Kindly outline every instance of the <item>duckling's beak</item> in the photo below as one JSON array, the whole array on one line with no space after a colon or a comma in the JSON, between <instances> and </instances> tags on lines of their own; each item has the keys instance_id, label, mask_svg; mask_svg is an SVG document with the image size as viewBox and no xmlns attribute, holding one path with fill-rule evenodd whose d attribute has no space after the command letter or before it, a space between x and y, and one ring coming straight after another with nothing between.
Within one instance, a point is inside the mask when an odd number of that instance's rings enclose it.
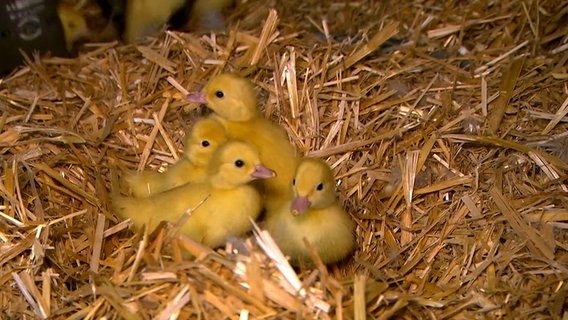
<instances>
[{"instance_id":1,"label":"duckling's beak","mask_svg":"<svg viewBox=\"0 0 568 320\"><path fill-rule=\"evenodd\" d=\"M253 172L252 171L251 177L255 179L262 179L271 178L276 176L276 173L272 170L265 167L261 165L256 165Z\"/></svg>"},{"instance_id":2,"label":"duckling's beak","mask_svg":"<svg viewBox=\"0 0 568 320\"><path fill-rule=\"evenodd\" d=\"M193 92L195 93L191 93L186 96L186 101L197 103L206 104L205 93L201 92Z\"/></svg>"},{"instance_id":3,"label":"duckling's beak","mask_svg":"<svg viewBox=\"0 0 568 320\"><path fill-rule=\"evenodd\" d=\"M308 210L311 205L311 203L308 198L307 196L297 196L293 201L290 207L290 212L295 216L303 214L304 212Z\"/></svg>"}]
</instances>

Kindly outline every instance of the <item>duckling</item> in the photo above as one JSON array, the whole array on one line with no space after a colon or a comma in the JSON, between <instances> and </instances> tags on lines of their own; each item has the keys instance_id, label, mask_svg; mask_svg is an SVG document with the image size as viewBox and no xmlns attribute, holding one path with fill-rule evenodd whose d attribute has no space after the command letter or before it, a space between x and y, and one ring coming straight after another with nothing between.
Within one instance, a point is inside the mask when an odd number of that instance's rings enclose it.
<instances>
[{"instance_id":1,"label":"duckling","mask_svg":"<svg viewBox=\"0 0 568 320\"><path fill-rule=\"evenodd\" d=\"M139 174L127 175L125 179L135 197L146 197L188 183L201 183L205 181L206 176L207 166L214 152L226 139L225 127L217 120L213 118L204 118L195 123L191 131L186 137L184 145L184 156L181 158L164 173L149 171Z\"/></svg>"},{"instance_id":2,"label":"duckling","mask_svg":"<svg viewBox=\"0 0 568 320\"><path fill-rule=\"evenodd\" d=\"M124 20L124 39L130 43L139 40L145 36L157 33L166 23L171 27L175 29L186 29L215 30L225 28L225 19L223 15L223 10L234 4L234 0L167 0L163 1L147 0L126 0L126 9Z\"/></svg>"},{"instance_id":3,"label":"duckling","mask_svg":"<svg viewBox=\"0 0 568 320\"><path fill-rule=\"evenodd\" d=\"M284 254L290 256L292 264L310 263L310 253L303 240L304 237L313 245L322 261L326 264L337 262L346 257L355 248L354 227L354 222L341 206L336 198L335 183L331 169L325 162L311 158L305 158L299 164L291 185L289 201L271 214L267 215L265 226Z\"/></svg>"},{"instance_id":4,"label":"duckling","mask_svg":"<svg viewBox=\"0 0 568 320\"><path fill-rule=\"evenodd\" d=\"M286 132L282 128L263 117L258 109L256 96L253 85L249 80L234 74L221 74L212 79L205 87L201 93L194 93L187 96L188 101L206 104L215 114L225 126L229 137L246 141L254 145L259 151L261 162L276 172L276 178L264 180L262 184L265 201L265 206L269 212L287 199L289 187L297 162L296 148L291 144Z\"/></svg>"},{"instance_id":5,"label":"duckling","mask_svg":"<svg viewBox=\"0 0 568 320\"><path fill-rule=\"evenodd\" d=\"M175 13L179 11L183 12L188 11L191 7L191 2L187 0L167 0L163 1L149 0L126 0L126 6L124 20L124 40L129 43L136 42L146 36L157 33L170 19Z\"/></svg>"},{"instance_id":6,"label":"duckling","mask_svg":"<svg viewBox=\"0 0 568 320\"><path fill-rule=\"evenodd\" d=\"M68 4L59 2L57 5L57 12L63 28L65 38L67 53L75 53L78 43L89 38L90 32L84 15L79 10Z\"/></svg>"},{"instance_id":7,"label":"duckling","mask_svg":"<svg viewBox=\"0 0 568 320\"><path fill-rule=\"evenodd\" d=\"M216 150L208 167L206 182L197 184L186 184L143 199L119 197L113 197L113 207L118 214L124 217L130 217L137 228L147 223L150 229L154 229L161 220L176 222L188 210L194 210L180 230L194 240L213 248L224 245L228 237L237 237L249 231L251 227L249 219L256 219L261 210L261 198L257 190L248 184L251 180L260 179L267 179L274 176L274 172L262 165L256 150L252 145L241 141L231 140L223 144Z\"/></svg>"}]
</instances>

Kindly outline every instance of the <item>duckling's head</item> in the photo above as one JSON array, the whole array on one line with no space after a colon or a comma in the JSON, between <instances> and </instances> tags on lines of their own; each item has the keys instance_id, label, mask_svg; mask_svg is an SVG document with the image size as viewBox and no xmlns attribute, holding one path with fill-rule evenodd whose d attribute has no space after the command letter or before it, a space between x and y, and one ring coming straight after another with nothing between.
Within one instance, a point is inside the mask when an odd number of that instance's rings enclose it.
<instances>
[{"instance_id":1,"label":"duckling's head","mask_svg":"<svg viewBox=\"0 0 568 320\"><path fill-rule=\"evenodd\" d=\"M248 121L258 116L257 100L253 85L249 80L234 74L227 73L221 74L213 78L204 88L202 93L190 94L185 98L191 102L204 103L217 114L223 118L230 121Z\"/></svg>"},{"instance_id":2,"label":"duckling's head","mask_svg":"<svg viewBox=\"0 0 568 320\"><path fill-rule=\"evenodd\" d=\"M185 147L188 153L186 157L194 164L202 166L207 166L211 159L215 150L227 139L224 126L217 120L213 118L206 118L197 122L193 127L186 142L186 146Z\"/></svg>"},{"instance_id":3,"label":"duckling's head","mask_svg":"<svg viewBox=\"0 0 568 320\"><path fill-rule=\"evenodd\" d=\"M311 208L325 208L336 202L336 196L335 181L330 167L323 161L311 158L306 158L301 161L298 166L292 184L292 193L293 199L290 208L290 212L295 215L302 214Z\"/></svg>"},{"instance_id":4,"label":"duckling's head","mask_svg":"<svg viewBox=\"0 0 568 320\"><path fill-rule=\"evenodd\" d=\"M230 140L221 145L215 152L209 165L208 170L211 184L217 188L229 189L244 184L256 179L263 179L275 177L275 172L263 166L261 163L258 152L253 146L246 142L235 140Z\"/></svg>"}]
</instances>

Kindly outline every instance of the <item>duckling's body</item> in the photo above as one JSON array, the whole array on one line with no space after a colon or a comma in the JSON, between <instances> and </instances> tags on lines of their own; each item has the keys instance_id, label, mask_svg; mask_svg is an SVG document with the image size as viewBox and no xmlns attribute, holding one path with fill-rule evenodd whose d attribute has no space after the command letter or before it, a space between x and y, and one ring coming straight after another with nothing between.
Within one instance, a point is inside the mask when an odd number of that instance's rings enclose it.
<instances>
[{"instance_id":1,"label":"duckling's body","mask_svg":"<svg viewBox=\"0 0 568 320\"><path fill-rule=\"evenodd\" d=\"M226 139L226 133L223 124L219 121L213 118L205 118L195 123L191 131L186 137L184 144L184 155L164 173L160 173L152 171L148 171L138 174L130 175L126 176L126 181L135 197L145 197L189 183L201 183L205 181L207 174L207 166L214 152Z\"/></svg>"},{"instance_id":2,"label":"duckling's body","mask_svg":"<svg viewBox=\"0 0 568 320\"><path fill-rule=\"evenodd\" d=\"M205 168L193 164L186 158L182 156L176 163L172 165L163 173L152 171L145 171L138 174L126 176L126 181L131 189L133 197L141 198L146 197L163 192L188 183L197 183L202 182L205 178Z\"/></svg>"},{"instance_id":3,"label":"duckling's body","mask_svg":"<svg viewBox=\"0 0 568 320\"><path fill-rule=\"evenodd\" d=\"M132 220L137 228L147 223L151 230L162 220L177 222L187 210L195 209L180 230L194 240L213 248L223 245L229 236L239 236L250 230L250 218L255 219L261 211L261 198L257 190L247 183L253 180L273 177L274 172L262 166L257 152L254 147L247 143L239 141L229 141L218 148L213 157L207 171L208 177L206 182L197 184L187 184L143 199L129 198L116 198L113 202L113 206L117 213ZM203 204L197 205L204 200Z\"/></svg>"},{"instance_id":4,"label":"duckling's body","mask_svg":"<svg viewBox=\"0 0 568 320\"><path fill-rule=\"evenodd\" d=\"M263 181L263 193L265 197L265 206L269 209L276 207L288 197L289 185L292 179L297 162L297 154L286 133L283 129L262 116L258 110L256 96L253 85L249 80L233 74L221 74L213 79L207 84L202 93L189 95L188 100L194 102L204 103L216 113L215 117L224 124L228 137L245 141L252 144L258 149L262 163L276 172L276 178Z\"/></svg>"},{"instance_id":5,"label":"duckling's body","mask_svg":"<svg viewBox=\"0 0 568 320\"><path fill-rule=\"evenodd\" d=\"M314 159L303 159L298 166L292 185L288 202L267 215L265 226L285 255L289 256L293 264L307 263L311 261L309 250L302 239L305 238L313 245L322 261L327 264L339 261L346 257L355 248L354 223L338 202L335 193L335 184L331 170L327 164L322 161Z\"/></svg>"}]
</instances>

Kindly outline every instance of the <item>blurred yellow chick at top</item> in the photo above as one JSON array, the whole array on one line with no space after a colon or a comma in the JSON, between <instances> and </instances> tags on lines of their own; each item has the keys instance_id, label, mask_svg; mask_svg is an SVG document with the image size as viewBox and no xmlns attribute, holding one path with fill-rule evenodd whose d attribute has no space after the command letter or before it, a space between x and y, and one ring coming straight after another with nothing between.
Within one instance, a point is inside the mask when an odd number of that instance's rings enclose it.
<instances>
[{"instance_id":1,"label":"blurred yellow chick at top","mask_svg":"<svg viewBox=\"0 0 568 320\"><path fill-rule=\"evenodd\" d=\"M206 118L198 121L194 124L191 131L186 137L184 145L184 155L164 173L148 171L138 174L131 174L126 176L125 179L135 197L146 197L188 183L201 183L205 181L207 174L207 167L215 151L226 139L225 127L218 120L211 118Z\"/></svg>"},{"instance_id":2,"label":"blurred yellow chick at top","mask_svg":"<svg viewBox=\"0 0 568 320\"><path fill-rule=\"evenodd\" d=\"M186 184L170 190L144 198L136 198L114 197L113 202L113 209L124 218L129 217L138 228L146 223L151 231L162 219L176 223L187 210L195 209L180 230L194 240L213 248L224 245L228 237L237 237L249 231L251 227L250 219L256 219L262 208L260 195L256 189L248 184L251 180L260 179L267 179L274 176L274 172L261 164L256 148L245 142L232 140L223 144L215 151L208 169L206 182L198 184ZM205 199L202 205L197 205Z\"/></svg>"},{"instance_id":3,"label":"blurred yellow chick at top","mask_svg":"<svg viewBox=\"0 0 568 320\"><path fill-rule=\"evenodd\" d=\"M59 2L57 6L57 11L63 28L67 52L74 53L76 44L82 40L86 40L91 35L84 15L76 8L68 4Z\"/></svg>"},{"instance_id":4,"label":"blurred yellow chick at top","mask_svg":"<svg viewBox=\"0 0 568 320\"><path fill-rule=\"evenodd\" d=\"M125 24L124 29L124 41L131 43L140 40L146 36L155 34L163 28L166 23L172 23L177 28L183 28L183 25L187 24L193 29L202 29L211 30L224 28L225 24L223 14L223 10L233 4L233 0L157 0L126 0Z\"/></svg>"},{"instance_id":5,"label":"blurred yellow chick at top","mask_svg":"<svg viewBox=\"0 0 568 320\"><path fill-rule=\"evenodd\" d=\"M314 246L318 255L325 264L333 263L344 259L355 247L354 229L355 225L352 219L344 210L337 200L334 179L331 169L325 162L317 159L306 158L300 161L291 186L288 202L273 212L268 214L265 226L284 254L290 257L293 264L298 265L304 263L310 264L311 258L309 251L303 240L305 238Z\"/></svg>"},{"instance_id":6,"label":"blurred yellow chick at top","mask_svg":"<svg viewBox=\"0 0 568 320\"><path fill-rule=\"evenodd\" d=\"M266 209L274 208L287 199L289 186L292 179L297 162L296 151L283 128L265 118L258 109L258 104L254 87L249 80L234 74L221 74L210 80L201 93L194 93L187 96L188 101L206 104L215 114L215 118L220 119L226 128L229 137L249 142L258 148L262 163L274 170L276 174L275 178L263 181Z\"/></svg>"},{"instance_id":7,"label":"blurred yellow chick at top","mask_svg":"<svg viewBox=\"0 0 568 320\"><path fill-rule=\"evenodd\" d=\"M124 40L129 43L140 40L146 36L155 34L168 22L170 18L177 10L181 9L189 2L185 0L167 0L163 1L149 0L127 0L126 4Z\"/></svg>"}]
</instances>

